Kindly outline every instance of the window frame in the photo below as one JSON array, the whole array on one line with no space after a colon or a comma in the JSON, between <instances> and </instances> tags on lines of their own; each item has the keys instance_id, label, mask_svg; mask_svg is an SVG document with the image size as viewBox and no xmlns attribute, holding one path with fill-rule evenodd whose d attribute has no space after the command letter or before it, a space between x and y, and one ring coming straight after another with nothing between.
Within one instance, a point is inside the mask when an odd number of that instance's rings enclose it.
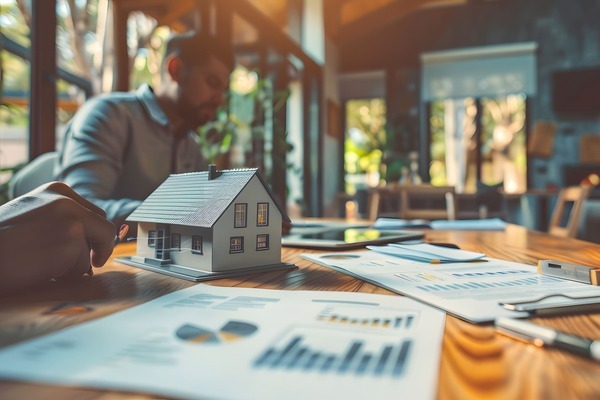
<instances>
[{"instance_id":1,"label":"window frame","mask_svg":"<svg viewBox=\"0 0 600 400\"><path fill-rule=\"evenodd\" d=\"M267 202L261 202L257 203L257 218L256 222L258 227L260 227L269 226L270 212L270 204ZM265 222L261 224L261 216L263 216ZM261 206L265 206L265 210L261 210Z\"/></svg>"},{"instance_id":2,"label":"window frame","mask_svg":"<svg viewBox=\"0 0 600 400\"><path fill-rule=\"evenodd\" d=\"M149 230L148 232L148 236L147 241L148 247L154 248L156 247L157 231L158 230Z\"/></svg>"},{"instance_id":3,"label":"window frame","mask_svg":"<svg viewBox=\"0 0 600 400\"><path fill-rule=\"evenodd\" d=\"M270 240L269 234L257 234L256 237L256 251L264 251L269 250ZM265 247L261 247L258 245L262 243L266 244L265 245ZM264 242L260 242L259 240L260 238L264 238L265 240Z\"/></svg>"},{"instance_id":4,"label":"window frame","mask_svg":"<svg viewBox=\"0 0 600 400\"><path fill-rule=\"evenodd\" d=\"M234 228L246 228L247 226L248 207L248 203L234 203Z\"/></svg>"},{"instance_id":5,"label":"window frame","mask_svg":"<svg viewBox=\"0 0 600 400\"><path fill-rule=\"evenodd\" d=\"M201 235L192 235L191 240L191 250L192 254L201 255L203 255L203 236ZM198 247L198 243L199 241L199 245Z\"/></svg>"},{"instance_id":6,"label":"window frame","mask_svg":"<svg viewBox=\"0 0 600 400\"><path fill-rule=\"evenodd\" d=\"M243 253L244 251L244 237L242 236L234 236L230 237L230 247L229 252L230 254L234 254ZM236 241L239 240L239 244L233 242Z\"/></svg>"},{"instance_id":7,"label":"window frame","mask_svg":"<svg viewBox=\"0 0 600 400\"><path fill-rule=\"evenodd\" d=\"M171 245L169 250L172 251L181 251L181 234L179 233L171 233Z\"/></svg>"}]
</instances>

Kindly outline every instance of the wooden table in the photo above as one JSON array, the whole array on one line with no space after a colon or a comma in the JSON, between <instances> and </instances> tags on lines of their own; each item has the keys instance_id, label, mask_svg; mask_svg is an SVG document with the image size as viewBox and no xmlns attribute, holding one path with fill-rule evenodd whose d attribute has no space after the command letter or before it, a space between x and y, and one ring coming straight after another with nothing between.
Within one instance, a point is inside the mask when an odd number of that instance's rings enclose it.
<instances>
[{"instance_id":1,"label":"wooden table","mask_svg":"<svg viewBox=\"0 0 600 400\"><path fill-rule=\"evenodd\" d=\"M438 385L438 399L600 399L600 364L559 350L538 348L497 334L492 327L472 325L448 315L445 329ZM85 276L74 282L56 282L43 289L15 296L0 298L0 347L12 344L82 322L95 319L189 286L193 283L120 265L111 261L92 277ZM510 224L505 231L478 232L468 231L430 231L426 233L427 240L455 243L468 250L483 252L492 257L533 264L539 259L553 258L584 264L600 264L600 246L572 239L556 238ZM213 281L214 285L296 290L342 290L396 295L385 290L299 258L302 249L283 249L283 260L295 263L299 268L295 270ZM60 398L65 399L131 398L133 394L8 381L0 381L0 399ZM600 339L600 313L584 315L534 319L536 322L595 339ZM134 244L118 245L114 255L119 256L134 253ZM135 398L154 398L146 394L136 394Z\"/></svg>"}]
</instances>

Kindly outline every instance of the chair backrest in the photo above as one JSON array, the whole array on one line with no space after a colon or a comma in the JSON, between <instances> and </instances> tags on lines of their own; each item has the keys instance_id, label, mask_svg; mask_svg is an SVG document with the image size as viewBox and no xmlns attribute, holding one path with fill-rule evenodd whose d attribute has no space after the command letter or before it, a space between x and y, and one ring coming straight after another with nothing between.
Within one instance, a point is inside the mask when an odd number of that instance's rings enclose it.
<instances>
[{"instance_id":1,"label":"chair backrest","mask_svg":"<svg viewBox=\"0 0 600 400\"><path fill-rule=\"evenodd\" d=\"M58 152L48 152L39 156L15 173L9 184L9 197L14 198L22 195L45 183L52 182L55 178L54 171L59 157Z\"/></svg>"},{"instance_id":2,"label":"chair backrest","mask_svg":"<svg viewBox=\"0 0 600 400\"><path fill-rule=\"evenodd\" d=\"M581 218L581 213L585 201L589 195L591 188L586 186L575 186L561 189L553 212L549 226L549 233L553 235L564 237L575 237L577 233ZM561 224L566 204L572 202L573 204L566 225L564 228Z\"/></svg>"},{"instance_id":3,"label":"chair backrest","mask_svg":"<svg viewBox=\"0 0 600 400\"><path fill-rule=\"evenodd\" d=\"M500 190L503 189L503 183L492 185L487 185L477 180L476 185L477 192L475 196L478 209L478 217L484 219L498 217L496 218L506 219L506 213L504 209L504 199Z\"/></svg>"},{"instance_id":4,"label":"chair backrest","mask_svg":"<svg viewBox=\"0 0 600 400\"><path fill-rule=\"evenodd\" d=\"M454 200L455 190L454 186L434 186L425 184L423 185L404 185L400 187L401 197L401 209L400 216L404 219L425 219L429 220L440 219L447 219L451 220L455 219L456 211L455 198ZM416 207L417 203L421 206Z\"/></svg>"}]
</instances>

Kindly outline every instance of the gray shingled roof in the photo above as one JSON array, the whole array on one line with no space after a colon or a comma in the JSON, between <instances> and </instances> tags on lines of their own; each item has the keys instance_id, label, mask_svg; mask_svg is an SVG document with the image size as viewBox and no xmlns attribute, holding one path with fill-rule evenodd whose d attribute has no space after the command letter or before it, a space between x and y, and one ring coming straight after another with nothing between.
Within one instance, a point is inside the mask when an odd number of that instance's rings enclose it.
<instances>
[{"instance_id":1,"label":"gray shingled roof","mask_svg":"<svg viewBox=\"0 0 600 400\"><path fill-rule=\"evenodd\" d=\"M290 220L275 199L269 187L264 180L258 169L219 170L220 175L216 179L208 180L208 171L192 173L176 174L170 176L128 217L126 221L141 222L150 222L188 226L207 227L212 227L251 179L256 175L261 182L281 213L284 220Z\"/></svg>"}]
</instances>

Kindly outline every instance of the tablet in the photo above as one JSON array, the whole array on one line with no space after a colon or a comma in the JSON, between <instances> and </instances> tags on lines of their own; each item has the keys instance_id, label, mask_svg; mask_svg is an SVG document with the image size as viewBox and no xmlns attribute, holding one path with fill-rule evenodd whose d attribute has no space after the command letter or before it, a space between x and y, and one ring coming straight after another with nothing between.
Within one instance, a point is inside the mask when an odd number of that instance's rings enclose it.
<instances>
[{"instance_id":1,"label":"tablet","mask_svg":"<svg viewBox=\"0 0 600 400\"><path fill-rule=\"evenodd\" d=\"M297 247L321 249L340 249L344 250L360 248L369 245L383 244L424 238L424 234L418 231L396 230L380 230L372 228L348 228L296 234L292 233L289 235L282 237L282 245L289 247Z\"/></svg>"}]
</instances>

